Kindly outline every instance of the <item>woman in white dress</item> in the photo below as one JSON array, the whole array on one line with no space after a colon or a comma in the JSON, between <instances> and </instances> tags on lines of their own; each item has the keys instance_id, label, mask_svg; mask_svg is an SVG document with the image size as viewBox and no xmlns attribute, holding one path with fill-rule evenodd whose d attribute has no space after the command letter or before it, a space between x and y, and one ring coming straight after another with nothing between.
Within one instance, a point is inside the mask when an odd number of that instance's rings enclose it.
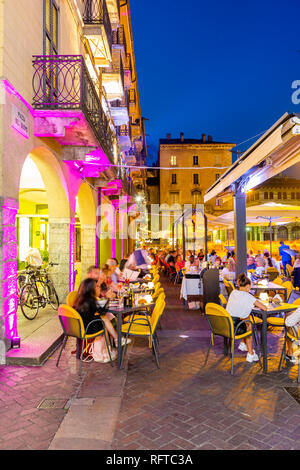
<instances>
[{"instance_id":1,"label":"woman in white dress","mask_svg":"<svg viewBox=\"0 0 300 470\"><path fill-rule=\"evenodd\" d=\"M242 334L251 329L251 325L249 317L253 308L256 307L262 310L267 310L267 307L260 301L250 294L251 285L251 281L244 272L238 278L238 284L239 288L232 291L229 297L226 309L228 313L232 316L233 323L235 328L240 321L243 320L249 319L249 322L242 324L238 329L237 333ZM246 362L254 362L259 360L258 356L253 348L252 336L249 336L241 342L238 348L241 351L247 351Z\"/></svg>"}]
</instances>

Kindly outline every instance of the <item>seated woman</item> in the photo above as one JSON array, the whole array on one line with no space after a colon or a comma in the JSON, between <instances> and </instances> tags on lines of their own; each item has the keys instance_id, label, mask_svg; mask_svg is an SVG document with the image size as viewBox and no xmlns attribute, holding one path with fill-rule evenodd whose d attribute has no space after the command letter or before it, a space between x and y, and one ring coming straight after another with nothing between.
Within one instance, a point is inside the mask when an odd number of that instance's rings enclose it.
<instances>
[{"instance_id":1,"label":"seated woman","mask_svg":"<svg viewBox=\"0 0 300 470\"><path fill-rule=\"evenodd\" d=\"M105 325L106 330L113 338L117 345L117 334L110 322L110 318L105 313L104 309L97 304L97 298L99 297L100 291L95 280L91 278L88 278L81 282L73 308L81 315L85 329L90 322L96 319L100 316ZM109 362L109 356L103 336L99 336L93 341L99 342L102 355L102 359L98 362ZM100 322L94 322L88 330L88 334L92 334L102 329ZM115 359L115 353L113 353L111 358Z\"/></svg>"},{"instance_id":2,"label":"seated woman","mask_svg":"<svg viewBox=\"0 0 300 470\"><path fill-rule=\"evenodd\" d=\"M183 260L181 255L179 255L181 254L177 255L175 263L175 267L177 274L184 266L185 268L185 264L184 260Z\"/></svg>"},{"instance_id":3,"label":"seated woman","mask_svg":"<svg viewBox=\"0 0 300 470\"><path fill-rule=\"evenodd\" d=\"M255 272L258 276L260 276L266 273L266 269L264 260L261 258L257 258L256 260L257 266Z\"/></svg>"},{"instance_id":4,"label":"seated woman","mask_svg":"<svg viewBox=\"0 0 300 470\"><path fill-rule=\"evenodd\" d=\"M189 260L185 263L185 267L190 268L190 267L194 267L199 268L200 264L200 262L198 258L195 258L194 254L193 256L192 254L189 258Z\"/></svg>"},{"instance_id":5,"label":"seated woman","mask_svg":"<svg viewBox=\"0 0 300 470\"><path fill-rule=\"evenodd\" d=\"M236 269L234 260L231 258L229 258L227 262L227 265L223 268L222 273L222 277L226 279L227 280L235 280L236 276Z\"/></svg>"},{"instance_id":6,"label":"seated woman","mask_svg":"<svg viewBox=\"0 0 300 470\"><path fill-rule=\"evenodd\" d=\"M235 328L240 321L248 319L254 306L263 310L267 310L267 307L260 301L250 294L251 285L251 281L244 272L238 277L238 281L239 290L235 289L230 294L226 308L227 312L231 315L234 327ZM259 359L254 349L253 350L252 336L249 336L241 342L238 349L242 351L247 351L246 361L251 362L258 361ZM237 334L242 334L251 329L250 319L246 324L244 322L238 329Z\"/></svg>"},{"instance_id":7,"label":"seated woman","mask_svg":"<svg viewBox=\"0 0 300 470\"><path fill-rule=\"evenodd\" d=\"M215 259L214 266L215 268L220 269L221 269L222 265L222 261L220 257L218 255Z\"/></svg>"}]
</instances>

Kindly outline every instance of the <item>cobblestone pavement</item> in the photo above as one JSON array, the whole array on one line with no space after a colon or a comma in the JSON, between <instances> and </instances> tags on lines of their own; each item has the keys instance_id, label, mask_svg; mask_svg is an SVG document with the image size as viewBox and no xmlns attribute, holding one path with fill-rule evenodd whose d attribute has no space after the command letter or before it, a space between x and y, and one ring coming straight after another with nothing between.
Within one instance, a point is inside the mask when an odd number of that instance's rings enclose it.
<instances>
[{"instance_id":1,"label":"cobblestone pavement","mask_svg":"<svg viewBox=\"0 0 300 470\"><path fill-rule=\"evenodd\" d=\"M264 376L257 363L249 364L245 362L245 353L235 352L235 376L230 376L230 358L224 358L222 338L216 338L205 369L203 364L209 341L209 333L206 319L196 311L185 311L179 298L179 287L166 282L167 304L159 332L160 363L161 369L157 369L154 358L143 339L136 339L128 354L128 361L125 370L119 371L108 364L85 364L82 380L78 376L78 362L70 353L74 346L74 341L70 340L62 357L59 368L55 367L58 351L41 367L0 366L0 449L48 449L66 419L75 400L95 400L107 397L118 399L120 404L111 435L94 445L98 449L158 450L231 449L253 450L258 449L300 449L300 406L284 387L300 390L296 382L297 367L285 368L281 373L277 373L278 361L282 346L282 336L280 330L273 330L268 333L269 351L269 374ZM57 407L37 408L46 399L53 399ZM79 435L76 447L81 448Z\"/></svg>"}]
</instances>

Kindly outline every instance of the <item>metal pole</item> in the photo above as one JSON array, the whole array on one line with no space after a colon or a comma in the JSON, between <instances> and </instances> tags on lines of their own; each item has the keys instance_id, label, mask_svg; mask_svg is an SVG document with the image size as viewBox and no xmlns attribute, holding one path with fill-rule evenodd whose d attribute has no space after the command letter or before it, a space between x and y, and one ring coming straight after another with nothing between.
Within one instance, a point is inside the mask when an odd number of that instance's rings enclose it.
<instances>
[{"instance_id":1,"label":"metal pole","mask_svg":"<svg viewBox=\"0 0 300 470\"><path fill-rule=\"evenodd\" d=\"M99 268L100 266L100 245L101 237L100 239L101 231L101 188L98 188L97 195L97 206L96 229L96 264Z\"/></svg>"},{"instance_id":2,"label":"metal pole","mask_svg":"<svg viewBox=\"0 0 300 470\"><path fill-rule=\"evenodd\" d=\"M183 259L185 262L185 256L186 252L185 254L186 249L185 244L185 223L184 214L183 212L182 223L182 238L183 236L182 241L183 255Z\"/></svg>"},{"instance_id":3,"label":"metal pole","mask_svg":"<svg viewBox=\"0 0 300 470\"><path fill-rule=\"evenodd\" d=\"M174 235L175 229L175 225L173 222L172 229L172 249L173 251L175 246L174 241Z\"/></svg>"},{"instance_id":4,"label":"metal pole","mask_svg":"<svg viewBox=\"0 0 300 470\"><path fill-rule=\"evenodd\" d=\"M272 218L270 218L270 257L272 260Z\"/></svg>"},{"instance_id":5,"label":"metal pole","mask_svg":"<svg viewBox=\"0 0 300 470\"><path fill-rule=\"evenodd\" d=\"M247 245L246 222L246 194L236 187L236 191L234 195L234 216L235 238L236 260L236 275L238 276L242 273L247 271Z\"/></svg>"},{"instance_id":6,"label":"metal pole","mask_svg":"<svg viewBox=\"0 0 300 470\"><path fill-rule=\"evenodd\" d=\"M207 240L207 217L204 213L204 239L205 237L204 241L205 255L205 261L209 260L208 259L208 255Z\"/></svg>"}]
</instances>

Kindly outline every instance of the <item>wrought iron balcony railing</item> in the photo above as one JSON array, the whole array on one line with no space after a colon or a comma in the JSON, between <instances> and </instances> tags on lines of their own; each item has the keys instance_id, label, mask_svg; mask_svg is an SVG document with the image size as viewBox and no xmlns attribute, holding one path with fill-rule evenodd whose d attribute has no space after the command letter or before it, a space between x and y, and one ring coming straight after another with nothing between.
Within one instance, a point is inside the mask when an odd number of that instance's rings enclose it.
<instances>
[{"instance_id":1,"label":"wrought iron balcony railing","mask_svg":"<svg viewBox=\"0 0 300 470\"><path fill-rule=\"evenodd\" d=\"M131 139L131 133L130 126L128 125L125 125L121 126L117 126L116 129L117 135L121 137L130 137Z\"/></svg>"},{"instance_id":2,"label":"wrought iron balcony railing","mask_svg":"<svg viewBox=\"0 0 300 470\"><path fill-rule=\"evenodd\" d=\"M113 157L113 135L110 129L108 120L103 110L101 101L89 73L84 61L83 56L73 56L58 55L54 56L33 56L33 65L34 69L33 82L33 108L41 110L80 110L84 113L85 118L107 156L112 159Z\"/></svg>"},{"instance_id":3,"label":"wrought iron balcony railing","mask_svg":"<svg viewBox=\"0 0 300 470\"><path fill-rule=\"evenodd\" d=\"M109 15L107 7L105 0L83 0L84 4L83 21L85 25L103 25L105 29L106 34L110 48L111 50L112 42L112 29Z\"/></svg>"},{"instance_id":4,"label":"wrought iron balcony railing","mask_svg":"<svg viewBox=\"0 0 300 470\"><path fill-rule=\"evenodd\" d=\"M122 99L123 100L116 99L118 100L111 101L110 104L112 108L118 108L122 107L123 108L127 108L129 115L129 104L128 93L125 91L124 95Z\"/></svg>"}]
</instances>

